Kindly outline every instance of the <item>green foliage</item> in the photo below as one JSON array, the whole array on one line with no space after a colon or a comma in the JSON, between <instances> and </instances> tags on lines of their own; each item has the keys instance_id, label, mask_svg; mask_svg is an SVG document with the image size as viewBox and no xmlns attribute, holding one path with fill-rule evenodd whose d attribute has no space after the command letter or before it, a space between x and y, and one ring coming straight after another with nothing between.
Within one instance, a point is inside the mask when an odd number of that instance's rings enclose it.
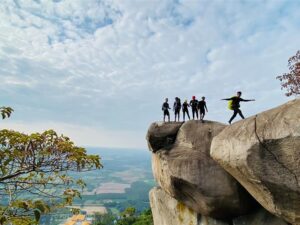
<instances>
[{"instance_id":1,"label":"green foliage","mask_svg":"<svg viewBox=\"0 0 300 225\"><path fill-rule=\"evenodd\" d=\"M14 110L10 107L0 107L0 113L2 117L2 119L9 118L11 114Z\"/></svg>"},{"instance_id":2,"label":"green foliage","mask_svg":"<svg viewBox=\"0 0 300 225\"><path fill-rule=\"evenodd\" d=\"M134 215L136 211L137 210L133 207L129 207L125 209L121 214L122 217L130 217L134 216Z\"/></svg>"},{"instance_id":3,"label":"green foliage","mask_svg":"<svg viewBox=\"0 0 300 225\"><path fill-rule=\"evenodd\" d=\"M103 215L98 213L95 214L95 223L94 221L93 225L114 225L114 221L116 220L115 216L110 212L108 213Z\"/></svg>"},{"instance_id":4,"label":"green foliage","mask_svg":"<svg viewBox=\"0 0 300 225\"><path fill-rule=\"evenodd\" d=\"M126 208L121 214L123 218L119 220L118 219L117 225L153 225L153 222L152 213L150 209L143 211L140 215L136 216L135 213L135 208L131 207Z\"/></svg>"},{"instance_id":5,"label":"green foliage","mask_svg":"<svg viewBox=\"0 0 300 225\"><path fill-rule=\"evenodd\" d=\"M153 225L153 222L152 211L149 209L141 213L141 215L137 217L135 222L131 225Z\"/></svg>"},{"instance_id":6,"label":"green foliage","mask_svg":"<svg viewBox=\"0 0 300 225\"><path fill-rule=\"evenodd\" d=\"M0 130L0 196L7 196L6 201L6 206L0 207L0 224L12 224L16 225L21 224L25 225L28 219L28 224L33 224L32 219L39 221L41 214L49 212L52 209L72 204L74 198L81 197L80 193L85 186L84 181L80 179L76 180L67 173L71 171L80 172L98 169L102 167L99 156L95 155L88 155L85 149L74 145L74 144L69 138L62 135L60 137L54 130L48 130L42 133L36 133L29 135L10 130ZM32 199L32 196L36 196L40 199Z\"/></svg>"},{"instance_id":7,"label":"green foliage","mask_svg":"<svg viewBox=\"0 0 300 225\"><path fill-rule=\"evenodd\" d=\"M115 220L117 220L117 221L116 225L153 225L152 213L150 209L148 209L144 211L139 215L135 215L136 209L133 207L127 207L121 214L120 213L121 217L118 221L110 211L108 214L103 215L99 214L95 214L95 221L92 225L113 225Z\"/></svg>"},{"instance_id":8,"label":"green foliage","mask_svg":"<svg viewBox=\"0 0 300 225\"><path fill-rule=\"evenodd\" d=\"M135 223L136 219L135 217L125 217L127 218L122 218L122 219L117 221L116 225L133 225Z\"/></svg>"}]
</instances>

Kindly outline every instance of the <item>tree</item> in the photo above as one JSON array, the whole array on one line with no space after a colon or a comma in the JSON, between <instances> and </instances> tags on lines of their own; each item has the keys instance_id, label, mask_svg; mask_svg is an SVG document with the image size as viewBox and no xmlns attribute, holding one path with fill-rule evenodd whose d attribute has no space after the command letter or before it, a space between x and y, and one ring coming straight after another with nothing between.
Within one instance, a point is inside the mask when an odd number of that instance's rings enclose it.
<instances>
[{"instance_id":1,"label":"tree","mask_svg":"<svg viewBox=\"0 0 300 225\"><path fill-rule=\"evenodd\" d=\"M0 113L2 117L2 119L4 119L10 117L11 114L14 110L10 107L0 107Z\"/></svg>"},{"instance_id":2,"label":"tree","mask_svg":"<svg viewBox=\"0 0 300 225\"><path fill-rule=\"evenodd\" d=\"M122 218L121 219L117 221L117 225L153 225L153 222L152 213L150 209L144 211L140 214L139 215L135 215L136 209L133 207L128 207L128 208L124 210L125 211L121 213Z\"/></svg>"},{"instance_id":3,"label":"tree","mask_svg":"<svg viewBox=\"0 0 300 225\"><path fill-rule=\"evenodd\" d=\"M134 207L127 207L124 211L120 213L121 219L117 221L117 225L132 225L136 220L135 214L136 210Z\"/></svg>"},{"instance_id":4,"label":"tree","mask_svg":"<svg viewBox=\"0 0 300 225\"><path fill-rule=\"evenodd\" d=\"M96 213L95 216L95 220L93 224L94 225L112 225L116 224L114 223L116 219L114 215L109 211L108 213L104 214Z\"/></svg>"},{"instance_id":5,"label":"tree","mask_svg":"<svg viewBox=\"0 0 300 225\"><path fill-rule=\"evenodd\" d=\"M136 219L136 221L131 225L153 225L153 220L152 213L151 209L150 209L143 211Z\"/></svg>"},{"instance_id":6,"label":"tree","mask_svg":"<svg viewBox=\"0 0 300 225\"><path fill-rule=\"evenodd\" d=\"M95 155L88 155L85 149L77 146L66 136L58 135L54 130L48 130L42 133L36 133L29 135L10 130L0 130L0 195L2 198L2 206L0 206L0 224L23 224L33 224L33 219L38 222L42 213L46 213L53 209L70 205L75 197L80 197L80 192L85 186L84 181L80 179L76 180L70 175L70 172L80 172L98 169L102 167L99 156Z\"/></svg>"},{"instance_id":7,"label":"tree","mask_svg":"<svg viewBox=\"0 0 300 225\"><path fill-rule=\"evenodd\" d=\"M131 217L135 215L136 209L133 207L127 207L121 214L122 217Z\"/></svg>"},{"instance_id":8,"label":"tree","mask_svg":"<svg viewBox=\"0 0 300 225\"><path fill-rule=\"evenodd\" d=\"M132 216L133 217L129 217L123 218L117 221L116 225L133 225L135 223L136 219L136 218Z\"/></svg>"},{"instance_id":9,"label":"tree","mask_svg":"<svg viewBox=\"0 0 300 225\"><path fill-rule=\"evenodd\" d=\"M295 55L289 58L288 62L289 72L287 73L285 73L279 76L276 78L280 80L282 89L286 89L287 92L284 94L287 96L295 95L299 95L300 93L300 49Z\"/></svg>"}]
</instances>

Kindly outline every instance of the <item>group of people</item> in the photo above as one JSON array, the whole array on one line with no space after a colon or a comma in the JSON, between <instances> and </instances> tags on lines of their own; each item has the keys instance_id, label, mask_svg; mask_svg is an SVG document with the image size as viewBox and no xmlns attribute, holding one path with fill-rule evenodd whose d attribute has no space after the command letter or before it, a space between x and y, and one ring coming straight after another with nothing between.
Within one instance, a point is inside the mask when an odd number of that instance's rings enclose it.
<instances>
[{"instance_id":1,"label":"group of people","mask_svg":"<svg viewBox=\"0 0 300 225\"><path fill-rule=\"evenodd\" d=\"M175 122L180 120L180 113L182 109L183 115L183 121L185 121L185 117L187 114L187 116L190 121L189 108L191 106L193 120L194 118L198 119L199 118L203 123L206 112L208 112L207 106L206 103L204 95L199 102L194 95L193 96L191 101L186 100L181 105L181 101L180 98L176 97L173 105L173 109L175 116ZM245 99L241 98L242 92L238 91L236 95L230 98L222 99L228 101L228 109L233 110L233 114L232 116L228 122L231 124L233 120L237 115L238 114L240 115L242 119L244 119L244 115L243 115L241 110L240 109L240 102L242 101L246 102L251 101L256 101L253 99ZM165 101L162 106L163 115L164 123L166 119L167 116L170 123L170 114L169 110L171 109L168 102L168 98L166 98Z\"/></svg>"},{"instance_id":2,"label":"group of people","mask_svg":"<svg viewBox=\"0 0 300 225\"><path fill-rule=\"evenodd\" d=\"M183 104L181 104L181 102L180 98L176 97L173 106L173 110L175 114L175 122L180 120L180 112L182 108L183 116L183 121L185 121L185 117L187 114L187 116L190 121L189 107L191 107L192 111L192 115L193 119L198 119L200 115L200 120L203 121L205 114L205 112L209 112L208 111L206 104L205 97L202 97L200 101L197 100L195 96L193 96L191 101L188 104L188 100L185 100ZM169 109L171 109L168 102L168 98L166 98L165 101L162 106L162 109L164 113L164 123L167 116L170 123L170 116Z\"/></svg>"}]
</instances>

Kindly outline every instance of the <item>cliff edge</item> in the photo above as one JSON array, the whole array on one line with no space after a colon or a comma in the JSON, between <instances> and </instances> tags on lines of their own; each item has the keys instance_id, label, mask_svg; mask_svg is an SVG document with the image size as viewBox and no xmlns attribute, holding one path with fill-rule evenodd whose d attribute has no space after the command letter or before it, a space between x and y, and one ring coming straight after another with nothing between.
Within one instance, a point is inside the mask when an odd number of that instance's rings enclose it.
<instances>
[{"instance_id":1,"label":"cliff edge","mask_svg":"<svg viewBox=\"0 0 300 225\"><path fill-rule=\"evenodd\" d=\"M300 139L300 100L294 100L283 105L238 122L230 126L212 121L201 122L197 121L162 123L157 122L152 124L149 129L146 137L152 156L152 167L153 173L159 187L153 189L150 193L150 201L155 225L186 225L215 224L220 225L224 224L245 225L284 225L291 224L296 225L300 224Z\"/></svg>"}]
</instances>

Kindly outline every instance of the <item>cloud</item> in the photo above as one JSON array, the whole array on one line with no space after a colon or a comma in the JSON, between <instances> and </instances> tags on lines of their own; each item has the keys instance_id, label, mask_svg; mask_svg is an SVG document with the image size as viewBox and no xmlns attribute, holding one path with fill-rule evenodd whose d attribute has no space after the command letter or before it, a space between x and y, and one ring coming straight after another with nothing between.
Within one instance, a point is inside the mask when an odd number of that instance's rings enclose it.
<instances>
[{"instance_id":1,"label":"cloud","mask_svg":"<svg viewBox=\"0 0 300 225\"><path fill-rule=\"evenodd\" d=\"M207 97L209 109L208 119L227 121L230 112L226 112L226 104L218 99L231 96L238 90L242 90L245 97L257 98L257 102L244 105L245 114L250 115L286 101L275 77L286 70L287 59L297 51L300 34L299 15L298 11L300 3L296 1L221 1L141 0L124 1L114 0L91 0L87 2L82 0L42 1L18 0L13 1L3 0L0 6L0 86L2 103L15 107L15 114L12 120L22 121L29 126L29 123L55 121L60 124L72 124L76 126L111 132L116 132L116 137L125 135L122 131L144 134L150 122L161 119L160 107L164 98L179 96L184 99L194 95ZM124 141L124 147L130 144ZM137 138L135 143L141 143Z\"/></svg>"}]
</instances>

